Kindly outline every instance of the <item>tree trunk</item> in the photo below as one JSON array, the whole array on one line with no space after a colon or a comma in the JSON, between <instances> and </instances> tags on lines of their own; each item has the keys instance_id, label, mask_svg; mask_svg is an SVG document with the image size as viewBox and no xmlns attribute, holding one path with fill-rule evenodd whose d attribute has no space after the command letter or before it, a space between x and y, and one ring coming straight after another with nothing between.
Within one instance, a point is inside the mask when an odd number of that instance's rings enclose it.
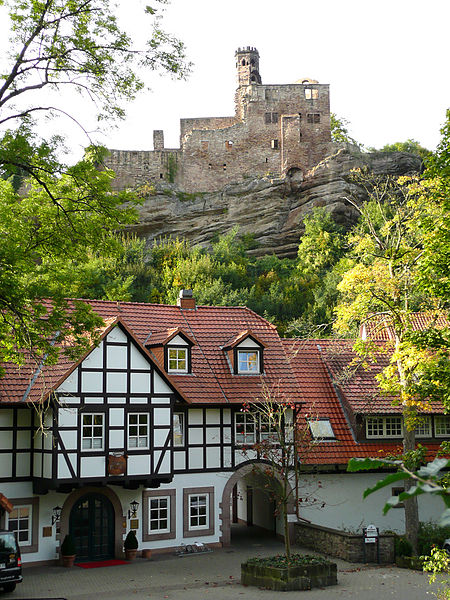
<instances>
[{"instance_id":1,"label":"tree trunk","mask_svg":"<svg viewBox=\"0 0 450 600\"><path fill-rule=\"evenodd\" d=\"M284 534L285 554L287 559L289 559L291 554L290 542L289 531L289 526L287 512L287 506L285 502L282 507L283 511L283 518Z\"/></svg>"},{"instance_id":2,"label":"tree trunk","mask_svg":"<svg viewBox=\"0 0 450 600\"><path fill-rule=\"evenodd\" d=\"M404 501L405 517L405 534L412 547L414 555L417 555L418 547L419 518L417 496ZM415 434L414 430L410 431L407 430L407 425L408 409L405 409L403 413L404 438L403 439L403 449L405 453L415 449ZM411 478L404 481L405 491L409 490L414 484L414 482Z\"/></svg>"},{"instance_id":3,"label":"tree trunk","mask_svg":"<svg viewBox=\"0 0 450 600\"><path fill-rule=\"evenodd\" d=\"M403 408L403 453L415 450L415 433L414 429L409 430L410 424L412 417L416 414L416 410L408 404L407 383L404 367L400 357L397 361L397 367L401 389L401 397ZM417 555L418 547L418 539L419 521L417 496L404 501L405 519L405 534L413 549L413 555ZM407 492L414 484L413 479L408 479L404 481L404 488ZM397 334L395 348L397 352L400 350L401 338Z\"/></svg>"}]
</instances>

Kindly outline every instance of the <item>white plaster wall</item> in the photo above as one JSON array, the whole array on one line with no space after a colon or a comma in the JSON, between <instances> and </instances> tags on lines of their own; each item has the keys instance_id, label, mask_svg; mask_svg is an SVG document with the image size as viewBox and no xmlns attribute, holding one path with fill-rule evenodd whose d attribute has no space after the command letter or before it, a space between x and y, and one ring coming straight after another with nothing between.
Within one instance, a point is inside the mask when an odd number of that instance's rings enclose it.
<instances>
[{"instance_id":1,"label":"white plaster wall","mask_svg":"<svg viewBox=\"0 0 450 600\"><path fill-rule=\"evenodd\" d=\"M176 490L176 538L174 539L146 542L142 542L142 530L137 531L137 535L140 548L151 548L155 549L194 543L196 541L208 544L218 542L221 534L220 525L221 527L219 504L222 500L223 489L232 473L208 473L207 481L204 474L198 473L199 474L181 475L176 475L172 483L162 485L158 490L163 496L165 490ZM183 489L188 488L196 488L211 487L212 485L215 489L214 502L214 535L202 536L200 530L195 537L183 538ZM141 529L143 524L142 513L142 498L141 494L142 488L139 491L140 498L137 498L141 504L139 508L139 522Z\"/></svg>"},{"instance_id":2,"label":"white plaster wall","mask_svg":"<svg viewBox=\"0 0 450 600\"><path fill-rule=\"evenodd\" d=\"M385 502L391 497L391 487L380 490L363 499L363 493L366 488L370 487L383 478L382 474L366 473L351 474L344 473L333 475L300 476L299 497L306 497L311 495L326 503L325 508L300 506L300 516L309 520L315 524L350 531L360 531L364 527L372 523L381 530L395 531L400 533L404 533L404 510L400 508L391 510L384 516L382 512ZM421 521L437 521L444 509L442 501L438 498L427 495L418 498L419 506L419 517ZM317 489L319 481L322 487Z\"/></svg>"},{"instance_id":3,"label":"white plaster wall","mask_svg":"<svg viewBox=\"0 0 450 600\"><path fill-rule=\"evenodd\" d=\"M39 500L39 508L38 512L39 516L38 537L38 551L30 553L26 552L22 552L22 561L24 564L47 560L53 560L57 558L57 550L59 547L59 542L56 538L56 527L52 526L52 535L49 537L43 537L43 527L50 527L52 523L52 508L58 505L62 506L67 495L51 492L43 496L38 496ZM30 482L19 482L17 483L2 484L1 492L11 500L15 498L33 498L32 485Z\"/></svg>"}]
</instances>

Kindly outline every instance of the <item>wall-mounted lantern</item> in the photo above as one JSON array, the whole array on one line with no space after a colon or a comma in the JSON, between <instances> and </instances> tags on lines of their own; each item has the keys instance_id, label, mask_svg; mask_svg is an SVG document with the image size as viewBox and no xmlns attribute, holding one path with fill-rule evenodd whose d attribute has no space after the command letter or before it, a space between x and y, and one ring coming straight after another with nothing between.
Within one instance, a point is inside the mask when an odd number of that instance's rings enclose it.
<instances>
[{"instance_id":1,"label":"wall-mounted lantern","mask_svg":"<svg viewBox=\"0 0 450 600\"><path fill-rule=\"evenodd\" d=\"M135 500L130 503L130 508L128 511L128 519L133 519L137 517L137 511L140 503Z\"/></svg>"},{"instance_id":2,"label":"wall-mounted lantern","mask_svg":"<svg viewBox=\"0 0 450 600\"><path fill-rule=\"evenodd\" d=\"M62 508L59 506L57 506L52 509L52 526L60 520Z\"/></svg>"}]
</instances>

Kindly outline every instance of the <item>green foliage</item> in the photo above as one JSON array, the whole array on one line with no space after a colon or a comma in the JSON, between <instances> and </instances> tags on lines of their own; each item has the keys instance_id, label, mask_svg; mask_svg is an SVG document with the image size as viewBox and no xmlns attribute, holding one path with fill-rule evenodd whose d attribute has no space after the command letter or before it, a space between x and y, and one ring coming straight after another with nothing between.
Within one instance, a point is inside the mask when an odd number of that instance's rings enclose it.
<instances>
[{"instance_id":1,"label":"green foliage","mask_svg":"<svg viewBox=\"0 0 450 600\"><path fill-rule=\"evenodd\" d=\"M54 161L54 149L48 144L44 153L42 144L34 147L28 139L24 146L28 155L25 159L40 171L35 176L26 178L27 192L25 197L19 197L10 180L0 179L0 231L2 242L0 249L0 303L2 307L2 319L0 323L0 361L14 361L20 363L23 358L21 350L28 349L39 364L44 355L49 362L56 360L59 350L57 342L70 333L75 348L66 348L65 352L82 351L89 343L89 336L82 332L92 332L102 323L85 304L74 302L71 309L63 297L66 285L65 275L70 274L69 279L76 280L79 276L79 269L88 262L93 248L106 254L114 252L117 243L106 234L113 229L135 220L136 214L132 207L123 208L123 203L131 199L127 193L112 194L110 190L111 172L97 170L96 164L103 151L98 148L92 149L83 160L61 173L49 169ZM8 137L10 144L3 150L7 152L25 139L22 131ZM49 296L53 302L46 302Z\"/></svg>"},{"instance_id":2,"label":"green foliage","mask_svg":"<svg viewBox=\"0 0 450 600\"><path fill-rule=\"evenodd\" d=\"M58 93L68 86L90 102L99 119L124 116L123 103L133 98L144 85L137 73L137 69L161 69L182 77L187 69L183 43L162 30L156 9L143 13L150 36L143 48L136 47L132 40L135 36L121 29L116 16L114 3L109 0L54 0L47 2L36 1L4 0L11 32L9 52L4 62L5 70L0 76L1 83L0 94L1 122L22 120L26 116L35 116L44 113L64 112L64 107L59 104L61 100ZM38 92L46 90L45 104L35 104ZM17 104L17 100L26 101L30 91L34 91L33 104ZM49 92L53 98L49 103ZM154 0L160 5L162 0Z\"/></svg>"},{"instance_id":3,"label":"green foliage","mask_svg":"<svg viewBox=\"0 0 450 600\"><path fill-rule=\"evenodd\" d=\"M130 530L127 534L125 539L124 542L124 548L127 550L137 550L138 548L138 541L134 530Z\"/></svg>"},{"instance_id":4,"label":"green foliage","mask_svg":"<svg viewBox=\"0 0 450 600\"><path fill-rule=\"evenodd\" d=\"M412 139L409 139L404 142L398 142L390 144L387 144L378 150L374 148L369 148L368 151L373 152L405 152L419 155L424 161L432 156L432 152L420 145L420 143Z\"/></svg>"},{"instance_id":5,"label":"green foliage","mask_svg":"<svg viewBox=\"0 0 450 600\"><path fill-rule=\"evenodd\" d=\"M316 556L304 554L292 554L288 557L285 555L278 555L266 557L253 557L247 560L247 564L264 567L266 566L280 568L284 568L300 566L319 565L329 565L330 561L320 556Z\"/></svg>"},{"instance_id":6,"label":"green foliage","mask_svg":"<svg viewBox=\"0 0 450 600\"><path fill-rule=\"evenodd\" d=\"M348 143L360 147L360 145L355 139L350 136L348 128L349 124L347 120L343 118L339 118L335 113L331 113L330 115L331 137L333 142L339 142Z\"/></svg>"},{"instance_id":7,"label":"green foliage","mask_svg":"<svg viewBox=\"0 0 450 600\"><path fill-rule=\"evenodd\" d=\"M395 552L396 556L412 556L413 552L412 551L412 546L408 540L403 536L397 536L395 542Z\"/></svg>"},{"instance_id":8,"label":"green foliage","mask_svg":"<svg viewBox=\"0 0 450 600\"><path fill-rule=\"evenodd\" d=\"M173 153L169 153L167 159L167 169L166 178L169 183L174 183L176 176L178 168L177 159ZM188 195L184 193L184 197L179 199L183 201L189 199Z\"/></svg>"},{"instance_id":9,"label":"green foliage","mask_svg":"<svg viewBox=\"0 0 450 600\"><path fill-rule=\"evenodd\" d=\"M75 543L73 537L69 534L67 534L64 539L61 545L61 555L64 556L73 556L76 554L76 550Z\"/></svg>"},{"instance_id":10,"label":"green foliage","mask_svg":"<svg viewBox=\"0 0 450 600\"><path fill-rule=\"evenodd\" d=\"M0 304L2 318L0 322L0 361L23 362L25 350L37 364L56 361L64 338L70 336L74 347L64 349L69 355L77 355L91 344L102 321L83 303L63 299L66 291L95 287L90 275L102 276L101 260L111 264L116 251L118 261L122 251L111 233L133 222L137 216L132 207L134 200L128 193L114 194L111 190L112 172L101 168L105 154L104 148L90 146L81 162L69 167L60 161L65 149L63 136L40 138L35 134L39 117L66 116L72 123L78 120L65 112L63 91L67 89L80 94L81 103L88 101L98 121L124 117L124 105L144 86L136 70L161 69L182 77L187 71L183 44L161 29L161 20L155 8L147 7L144 17L149 23L150 38L142 49L133 44L134 35L128 35L119 25L111 0L62 0L40 1L2 0L2 4L9 19L10 45L0 73L0 123L3 127L0 149ZM103 286L106 297L130 297L130 286L136 282L135 273L122 277L105 278ZM158 4L164 4L166 0L154 0Z\"/></svg>"},{"instance_id":11,"label":"green foliage","mask_svg":"<svg viewBox=\"0 0 450 600\"><path fill-rule=\"evenodd\" d=\"M423 570L430 573L429 579L429 583L433 584L436 580L438 573L444 573L448 574L450 570L450 559L446 551L436 547L431 548L431 556L425 557L425 561L423 566ZM450 580L447 578L440 582L437 592L433 594L440 600L450 600Z\"/></svg>"},{"instance_id":12,"label":"green foliage","mask_svg":"<svg viewBox=\"0 0 450 600\"><path fill-rule=\"evenodd\" d=\"M450 490L441 483L446 471L450 466L450 460L445 458L438 458L414 471L410 471L401 460L378 459L372 458L354 458L349 461L347 469L349 472L385 468L398 468L398 472L389 474L372 487L365 490L363 495L364 499L369 495L398 481L412 479L414 484L410 489L390 498L383 508L383 514L387 513L391 508L410 498L425 494L429 494L441 497L446 508L441 517L439 525L444 526L450 525Z\"/></svg>"},{"instance_id":13,"label":"green foliage","mask_svg":"<svg viewBox=\"0 0 450 600\"><path fill-rule=\"evenodd\" d=\"M431 556L433 546L437 546L438 548L442 548L445 540L450 538L450 525L444 526L439 525L430 521L431 522L424 522L419 524L418 549L418 555Z\"/></svg>"}]
</instances>

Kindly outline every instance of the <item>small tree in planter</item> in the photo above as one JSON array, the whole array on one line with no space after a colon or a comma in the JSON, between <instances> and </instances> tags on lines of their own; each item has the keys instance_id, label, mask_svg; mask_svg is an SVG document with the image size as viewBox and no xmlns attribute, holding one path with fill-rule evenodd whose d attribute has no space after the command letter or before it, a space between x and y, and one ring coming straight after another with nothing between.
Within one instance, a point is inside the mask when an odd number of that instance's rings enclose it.
<instances>
[{"instance_id":1,"label":"small tree in planter","mask_svg":"<svg viewBox=\"0 0 450 600\"><path fill-rule=\"evenodd\" d=\"M127 535L124 542L124 547L127 560L134 560L136 556L138 547L138 541L134 530L130 530Z\"/></svg>"},{"instance_id":2,"label":"small tree in planter","mask_svg":"<svg viewBox=\"0 0 450 600\"><path fill-rule=\"evenodd\" d=\"M64 539L63 543L61 545L61 555L64 568L65 567L72 567L76 556L76 550L75 543L73 537L69 534L67 534Z\"/></svg>"},{"instance_id":3,"label":"small tree in planter","mask_svg":"<svg viewBox=\"0 0 450 600\"><path fill-rule=\"evenodd\" d=\"M243 445L242 451L248 459L255 451L260 462L254 464L252 473L261 486L275 502L277 511L281 516L283 523L285 554L288 560L291 554L288 517L289 507L294 505L297 513L299 503L298 492L299 472L300 464L312 450L319 440L312 438L306 418L300 416L296 404L281 392L279 386L270 388L263 383L260 397L253 402L244 405L242 411L253 418L255 430L258 434L256 443L248 447ZM317 499L313 498L308 504L317 504Z\"/></svg>"},{"instance_id":4,"label":"small tree in planter","mask_svg":"<svg viewBox=\"0 0 450 600\"><path fill-rule=\"evenodd\" d=\"M261 397L245 405L242 410L253 418L255 430L258 434L256 443L249 448L244 447L243 451L250 459L250 453L256 452L260 461L254 464L252 473L263 489L275 500L277 511L282 516L284 535L285 555L269 557L264 559L250 559L241 565L241 582L247 585L254 585L280 591L299 589L308 589L337 584L336 565L322 558L291 553L288 516L289 509L293 504L297 513L299 503L298 492L299 472L300 464L320 440L313 438L308 425L311 415L300 415L296 404L285 397L278 387L270 389L263 383ZM314 498L307 504L318 504Z\"/></svg>"}]
</instances>

